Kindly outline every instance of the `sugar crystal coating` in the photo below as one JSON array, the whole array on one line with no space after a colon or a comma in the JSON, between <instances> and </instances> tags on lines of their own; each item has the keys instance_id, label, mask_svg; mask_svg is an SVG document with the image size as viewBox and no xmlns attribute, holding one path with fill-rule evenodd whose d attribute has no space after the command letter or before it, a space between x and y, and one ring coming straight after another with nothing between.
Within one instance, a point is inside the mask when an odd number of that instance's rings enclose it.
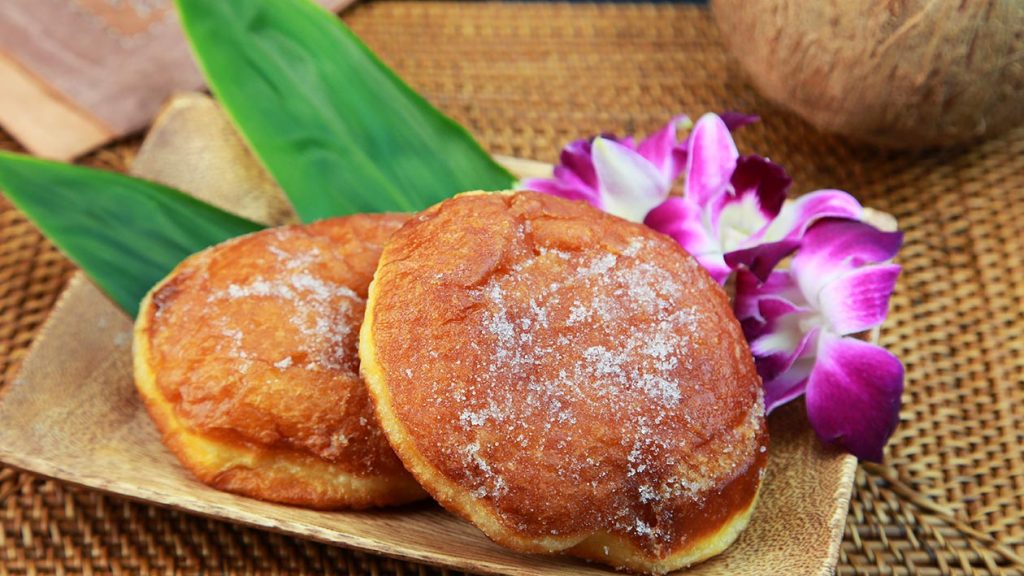
<instances>
[{"instance_id":1,"label":"sugar crystal coating","mask_svg":"<svg viewBox=\"0 0 1024 576\"><path fill-rule=\"evenodd\" d=\"M570 202L531 193L446 202L403 228L386 250L377 277L373 318L375 357L385 372L391 407L413 440L417 454L508 531L523 535L577 538L605 532L625 538L655 557L670 552L751 500L764 463L759 448L766 442L760 384L739 327L720 288L668 237ZM467 515L464 501L441 501Z\"/></svg>"},{"instance_id":2,"label":"sugar crystal coating","mask_svg":"<svg viewBox=\"0 0 1024 576\"><path fill-rule=\"evenodd\" d=\"M175 405L176 414L193 428L229 440L306 453L350 469L357 474L401 472L401 466L373 419L364 418L373 412L358 372L357 337L365 306L366 291L384 241L406 218L398 216L348 219L274 229L235 239L190 258L154 295L152 346L157 370L156 381L163 395Z\"/></svg>"}]
</instances>

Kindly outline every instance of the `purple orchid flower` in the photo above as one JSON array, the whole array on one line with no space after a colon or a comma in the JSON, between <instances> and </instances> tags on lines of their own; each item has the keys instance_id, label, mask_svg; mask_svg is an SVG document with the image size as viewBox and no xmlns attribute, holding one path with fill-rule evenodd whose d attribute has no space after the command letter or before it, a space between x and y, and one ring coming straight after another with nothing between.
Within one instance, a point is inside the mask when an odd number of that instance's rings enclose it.
<instances>
[{"instance_id":1,"label":"purple orchid flower","mask_svg":"<svg viewBox=\"0 0 1024 576\"><path fill-rule=\"evenodd\" d=\"M606 135L572 142L563 149L552 178L526 178L521 184L524 188L569 199L585 201L602 210L633 221L641 222L650 210L665 200L673 184L686 165L687 140L678 140L678 131L692 126L686 115L674 118L660 130L637 144L630 137L622 138ZM737 119L737 123L745 121L744 117Z\"/></svg>"},{"instance_id":2,"label":"purple orchid flower","mask_svg":"<svg viewBox=\"0 0 1024 576\"><path fill-rule=\"evenodd\" d=\"M760 117L756 115L751 115L733 111L726 111L719 114L719 116L726 125L730 132L734 132L739 128L752 124L759 121Z\"/></svg>"},{"instance_id":3,"label":"purple orchid flower","mask_svg":"<svg viewBox=\"0 0 1024 576\"><path fill-rule=\"evenodd\" d=\"M882 324L900 267L890 263L902 243L901 234L882 232L860 221L864 209L850 194L837 190L817 190L788 203L785 198L792 181L783 168L760 156L740 156L730 131L754 121L756 117L729 113L703 115L683 142L677 132L690 123L681 115L638 145L631 138L604 136L572 142L565 149L551 179L526 179L524 187L571 199L586 201L603 210L649 226L671 236L723 284L737 271L735 307L764 383L767 411L805 394L810 425L823 440L835 442L862 459L881 460L883 447L897 426L904 368L893 354L853 336ZM684 196L669 197L673 182L684 174ZM788 270L774 271L781 262L796 251Z\"/></svg>"},{"instance_id":4,"label":"purple orchid flower","mask_svg":"<svg viewBox=\"0 0 1024 576\"><path fill-rule=\"evenodd\" d=\"M773 271L763 283L752 271L741 270L737 276L735 310L743 326L765 386L765 397L767 412L804 394L810 423L820 438L837 443L861 459L881 461L883 448L898 422L904 372L901 362L887 350L851 336L879 326L885 318L900 268L891 262L903 242L899 232L883 232L861 222L826 218L809 227L788 271Z\"/></svg>"},{"instance_id":5,"label":"purple orchid flower","mask_svg":"<svg viewBox=\"0 0 1024 576\"><path fill-rule=\"evenodd\" d=\"M687 166L688 152L693 135L680 141L678 134L680 130L692 128L692 123L687 116L681 115L672 119L660 130L637 144L631 137L621 138L605 134L594 138L573 141L564 148L551 178L529 178L520 183L524 188L569 199L585 201L602 210L633 221L642 222L649 212L667 198L674 182ZM760 120L757 116L725 111L719 118L727 130L734 130Z\"/></svg>"},{"instance_id":6,"label":"purple orchid flower","mask_svg":"<svg viewBox=\"0 0 1024 576\"><path fill-rule=\"evenodd\" d=\"M672 237L698 260L717 281L724 284L734 269L742 266L751 269L762 281L781 260L796 250L806 229L817 220L828 217L860 219L863 209L853 196L839 190L822 190L810 193L789 204L785 200L791 180L783 168L759 156L740 156L726 120L714 114L706 114L697 123L690 136L686 168L686 185L684 196L669 198L648 213L644 221L647 225ZM729 123L743 122L742 118L729 115Z\"/></svg>"}]
</instances>

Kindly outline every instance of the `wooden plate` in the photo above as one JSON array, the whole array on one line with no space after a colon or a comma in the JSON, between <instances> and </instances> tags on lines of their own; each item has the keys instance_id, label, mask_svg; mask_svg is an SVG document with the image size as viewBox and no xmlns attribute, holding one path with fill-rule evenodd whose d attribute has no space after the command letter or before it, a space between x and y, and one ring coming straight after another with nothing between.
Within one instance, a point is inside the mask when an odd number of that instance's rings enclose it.
<instances>
[{"instance_id":1,"label":"wooden plate","mask_svg":"<svg viewBox=\"0 0 1024 576\"><path fill-rule=\"evenodd\" d=\"M131 321L80 274L72 279L24 362L21 372L0 397L0 461L24 470L141 501L375 553L475 572L501 574L607 574L608 570L569 558L517 554L496 546L472 526L448 514L434 503L381 511L324 513L262 502L213 490L195 481L164 448L133 387L131 372ZM691 575L830 574L835 566L857 460L818 443L807 422L799 402L776 411L770 418L770 458L760 502L748 528L726 553L685 571ZM171 103L141 149L134 172L178 186L207 199L225 189L247 190L250 215L274 223L287 220L291 212L281 208L277 189L270 185L217 108L206 96L184 95ZM550 165L503 158L518 174L550 171ZM896 225L887 215L873 213L872 219L887 229Z\"/></svg>"}]
</instances>

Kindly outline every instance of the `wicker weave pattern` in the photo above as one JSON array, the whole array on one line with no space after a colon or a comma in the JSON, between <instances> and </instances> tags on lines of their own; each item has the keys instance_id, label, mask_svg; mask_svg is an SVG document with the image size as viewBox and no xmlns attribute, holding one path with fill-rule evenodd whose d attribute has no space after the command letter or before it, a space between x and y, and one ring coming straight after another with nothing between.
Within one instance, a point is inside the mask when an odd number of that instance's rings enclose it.
<instances>
[{"instance_id":1,"label":"wicker weave pattern","mask_svg":"<svg viewBox=\"0 0 1024 576\"><path fill-rule=\"evenodd\" d=\"M799 192L832 186L852 191L866 204L896 214L907 236L901 261L905 268L882 341L903 359L909 373L903 420L884 465L860 469L838 570L839 574L1024 574L1024 294L1024 128L970 149L929 154L883 153L824 136L759 98L731 65L705 12L692 6L663 6L374 2L356 7L345 16L354 29L417 89L472 130L492 152L553 161L566 140L598 131L649 132L680 111L743 110L761 114L765 121L739 132L740 151L767 153L790 169ZM304 542L114 499L0 468L0 574L177 571L261 571L369 574L433 574L441 571ZM0 199L0 383L14 377L16 366L72 268L6 201ZM124 170L139 141L115 144L83 161L88 164ZM16 149L16 145L0 131L0 149Z\"/></svg>"}]
</instances>

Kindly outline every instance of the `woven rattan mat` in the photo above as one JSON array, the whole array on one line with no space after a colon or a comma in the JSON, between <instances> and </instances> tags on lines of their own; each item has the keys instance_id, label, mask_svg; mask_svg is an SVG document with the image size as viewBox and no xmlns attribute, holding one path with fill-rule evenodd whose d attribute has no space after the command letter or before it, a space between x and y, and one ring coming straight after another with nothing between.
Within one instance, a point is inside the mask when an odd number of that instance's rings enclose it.
<instances>
[{"instance_id":1,"label":"woven rattan mat","mask_svg":"<svg viewBox=\"0 0 1024 576\"><path fill-rule=\"evenodd\" d=\"M841 574L1024 574L1024 289L1024 128L970 149L927 154L882 153L813 132L807 124L761 100L729 62L705 10L690 6L433 3L374 2L357 6L344 17L359 34L423 94L467 126L495 153L555 161L560 146L571 138L600 131L648 132L682 110L694 114L727 109L753 111L765 119L738 134L741 150L769 155L792 171L798 191L834 186L851 191L866 204L896 214L906 232L903 274L882 340L906 362L908 378L902 421L884 465L860 468L837 573ZM437 570L292 539L129 502L0 467L0 574L133 572L148 570L322 572L385 574L434 574ZM9 380L73 267L0 198L0 384ZM139 142L135 139L114 144L84 160L86 164L124 170ZM0 148L17 150L17 145L0 131Z\"/></svg>"}]
</instances>

